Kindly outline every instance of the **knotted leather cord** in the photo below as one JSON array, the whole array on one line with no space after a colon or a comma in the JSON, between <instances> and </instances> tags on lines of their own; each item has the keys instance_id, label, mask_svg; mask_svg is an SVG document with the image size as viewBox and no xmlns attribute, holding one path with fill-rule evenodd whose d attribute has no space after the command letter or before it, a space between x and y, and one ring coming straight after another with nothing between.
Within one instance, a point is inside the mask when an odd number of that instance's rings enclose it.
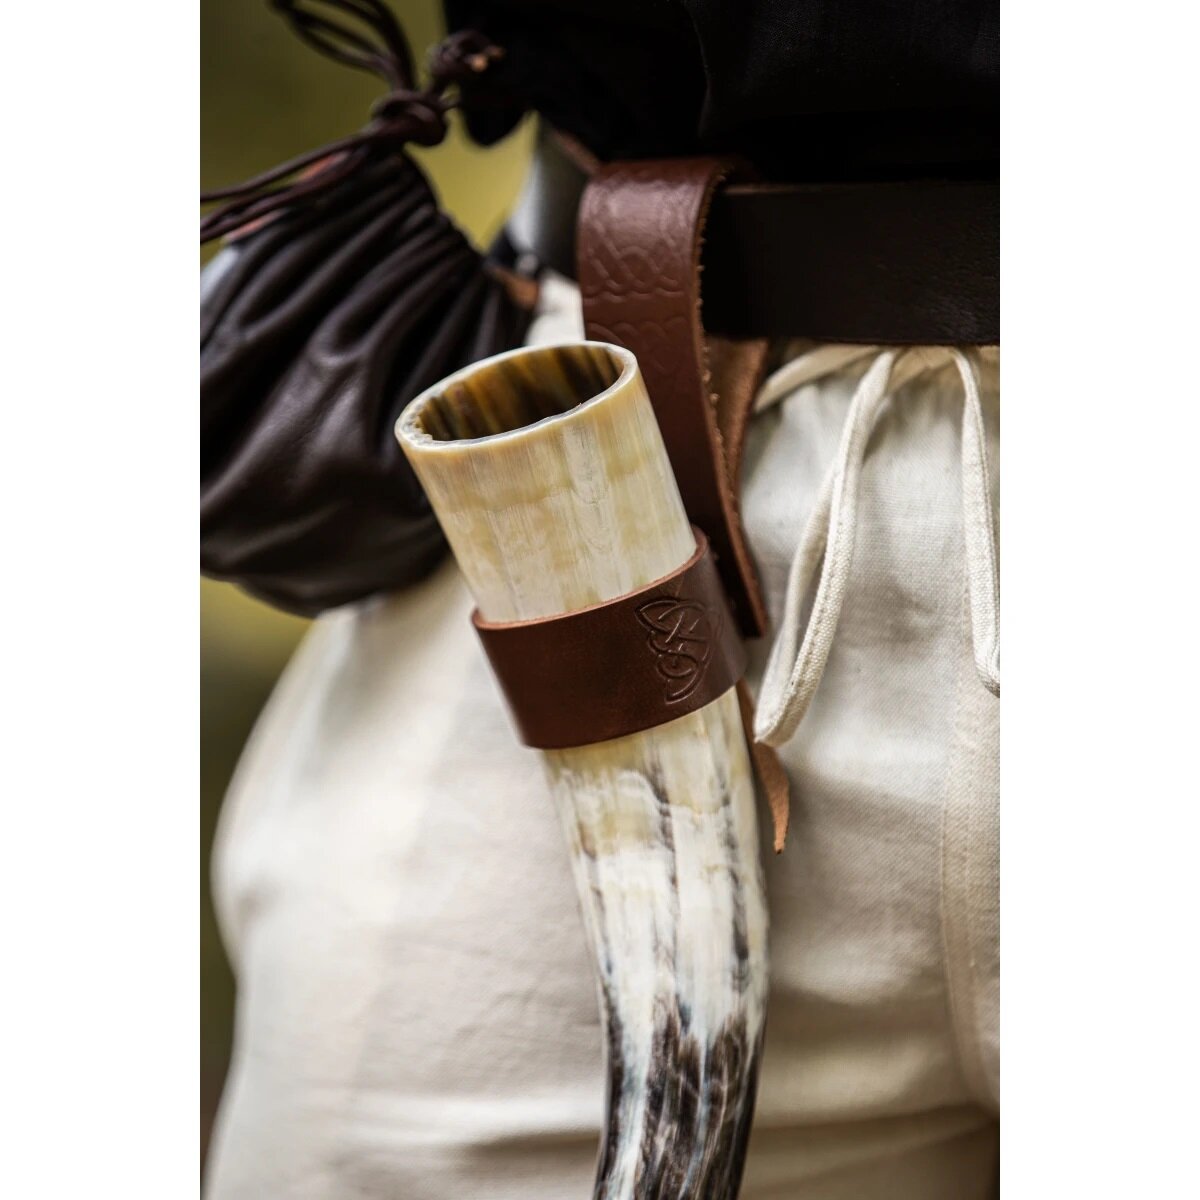
<instances>
[{"instance_id":1,"label":"knotted leather cord","mask_svg":"<svg viewBox=\"0 0 1200 1200\"><path fill-rule=\"evenodd\" d=\"M446 114L460 105L460 98L444 94L452 85L485 72L504 52L475 30L453 33L430 52L430 85L417 91L410 51L400 25L382 0L270 0L271 6L283 15L299 38L332 60L375 74L386 83L390 91L372 107L372 120L363 130L296 157L241 184L201 194L201 204L224 202L201 219L200 243L236 233L286 207L321 194L358 171L378 155L395 152L408 143L430 146L440 143L447 133ZM369 34L323 13L323 8L344 14L368 26Z\"/></svg>"},{"instance_id":2,"label":"knotted leather cord","mask_svg":"<svg viewBox=\"0 0 1200 1200\"><path fill-rule=\"evenodd\" d=\"M777 748L790 738L808 709L828 661L848 583L855 540L859 483L867 446L887 400L918 375L954 362L963 388L961 471L965 555L974 660L981 683L997 697L1000 691L1000 627L998 561L990 495L990 477L975 355L954 348L901 351L864 347L820 347L788 364L764 383L754 407L760 412L799 386L873 354L877 356L858 384L845 423L837 457L825 478L795 554L789 574L783 615L762 681L754 723L755 739ZM808 622L802 620L810 583L819 565L820 572Z\"/></svg>"}]
</instances>

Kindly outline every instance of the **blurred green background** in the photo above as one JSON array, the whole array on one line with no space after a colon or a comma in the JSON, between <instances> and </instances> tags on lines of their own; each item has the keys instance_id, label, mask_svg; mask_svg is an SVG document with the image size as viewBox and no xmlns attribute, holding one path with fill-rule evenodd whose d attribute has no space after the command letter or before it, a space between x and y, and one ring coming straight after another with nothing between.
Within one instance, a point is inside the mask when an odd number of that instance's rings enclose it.
<instances>
[{"instance_id":1,"label":"blurred green background","mask_svg":"<svg viewBox=\"0 0 1200 1200\"><path fill-rule=\"evenodd\" d=\"M201 178L206 190L237 182L298 153L344 135L360 127L383 87L376 78L330 62L300 42L263 0L201 0ZM245 740L278 675L308 623L258 603L231 586L202 579L201 584L201 1088L201 1154L205 1152L228 1063L233 1031L234 981L219 940L209 893L210 849L222 799ZM527 124L501 145L485 151L468 143L455 119L450 137L440 148L414 151L448 211L479 244L485 244L498 230L520 187L530 150L531 134ZM444 33L438 0L392 0L418 62Z\"/></svg>"}]
</instances>

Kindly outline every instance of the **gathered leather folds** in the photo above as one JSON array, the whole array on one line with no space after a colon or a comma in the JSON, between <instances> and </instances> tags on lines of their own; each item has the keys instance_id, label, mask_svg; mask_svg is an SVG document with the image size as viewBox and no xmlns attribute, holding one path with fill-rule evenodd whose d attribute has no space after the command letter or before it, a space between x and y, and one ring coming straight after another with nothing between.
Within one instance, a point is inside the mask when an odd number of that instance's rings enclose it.
<instances>
[{"instance_id":1,"label":"gathered leather folds","mask_svg":"<svg viewBox=\"0 0 1200 1200\"><path fill-rule=\"evenodd\" d=\"M201 307L201 566L206 575L232 581L275 605L307 615L411 583L427 573L445 551L440 529L391 431L398 413L414 395L463 366L521 343L529 318L500 277L439 209L427 182L410 158L397 151L227 244L203 273ZM504 245L492 251L497 266L507 266L512 253Z\"/></svg>"}]
</instances>

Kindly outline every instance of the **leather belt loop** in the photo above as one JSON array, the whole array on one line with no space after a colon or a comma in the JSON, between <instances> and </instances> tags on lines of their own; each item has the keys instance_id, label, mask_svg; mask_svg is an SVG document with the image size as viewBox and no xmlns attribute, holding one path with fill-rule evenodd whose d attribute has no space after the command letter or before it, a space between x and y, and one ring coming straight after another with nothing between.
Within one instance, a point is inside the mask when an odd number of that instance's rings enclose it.
<instances>
[{"instance_id":1,"label":"leather belt loop","mask_svg":"<svg viewBox=\"0 0 1200 1200\"><path fill-rule=\"evenodd\" d=\"M591 179L581 202L578 235L578 271L587 337L623 345L637 356L688 515L710 538L725 589L743 635L762 636L768 623L763 596L740 521L737 487L741 444L757 383L766 364L766 339L709 341L702 325L700 274L704 229L714 194L727 179L745 177L749 170L734 159L694 158L606 165Z\"/></svg>"},{"instance_id":2,"label":"leather belt loop","mask_svg":"<svg viewBox=\"0 0 1200 1200\"><path fill-rule=\"evenodd\" d=\"M731 618L706 537L696 529L697 552L675 572L638 590L597 605L548 618L504 623L487 622L476 612L472 619L524 743L542 749L560 749L591 744L637 733L698 710L736 686L745 669L746 655Z\"/></svg>"}]
</instances>

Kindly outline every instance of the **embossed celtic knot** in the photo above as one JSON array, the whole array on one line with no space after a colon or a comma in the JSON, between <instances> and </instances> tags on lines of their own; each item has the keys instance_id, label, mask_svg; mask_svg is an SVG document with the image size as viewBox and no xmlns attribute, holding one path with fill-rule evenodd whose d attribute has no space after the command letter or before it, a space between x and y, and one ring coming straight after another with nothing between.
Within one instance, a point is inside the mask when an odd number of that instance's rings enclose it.
<instances>
[{"instance_id":1,"label":"embossed celtic knot","mask_svg":"<svg viewBox=\"0 0 1200 1200\"><path fill-rule=\"evenodd\" d=\"M638 619L648 632L648 643L656 657L656 670L666 683L666 699L669 704L683 700L693 692L702 679L713 652L719 630L720 616L699 602L669 597L660 597L645 602L635 610Z\"/></svg>"}]
</instances>

